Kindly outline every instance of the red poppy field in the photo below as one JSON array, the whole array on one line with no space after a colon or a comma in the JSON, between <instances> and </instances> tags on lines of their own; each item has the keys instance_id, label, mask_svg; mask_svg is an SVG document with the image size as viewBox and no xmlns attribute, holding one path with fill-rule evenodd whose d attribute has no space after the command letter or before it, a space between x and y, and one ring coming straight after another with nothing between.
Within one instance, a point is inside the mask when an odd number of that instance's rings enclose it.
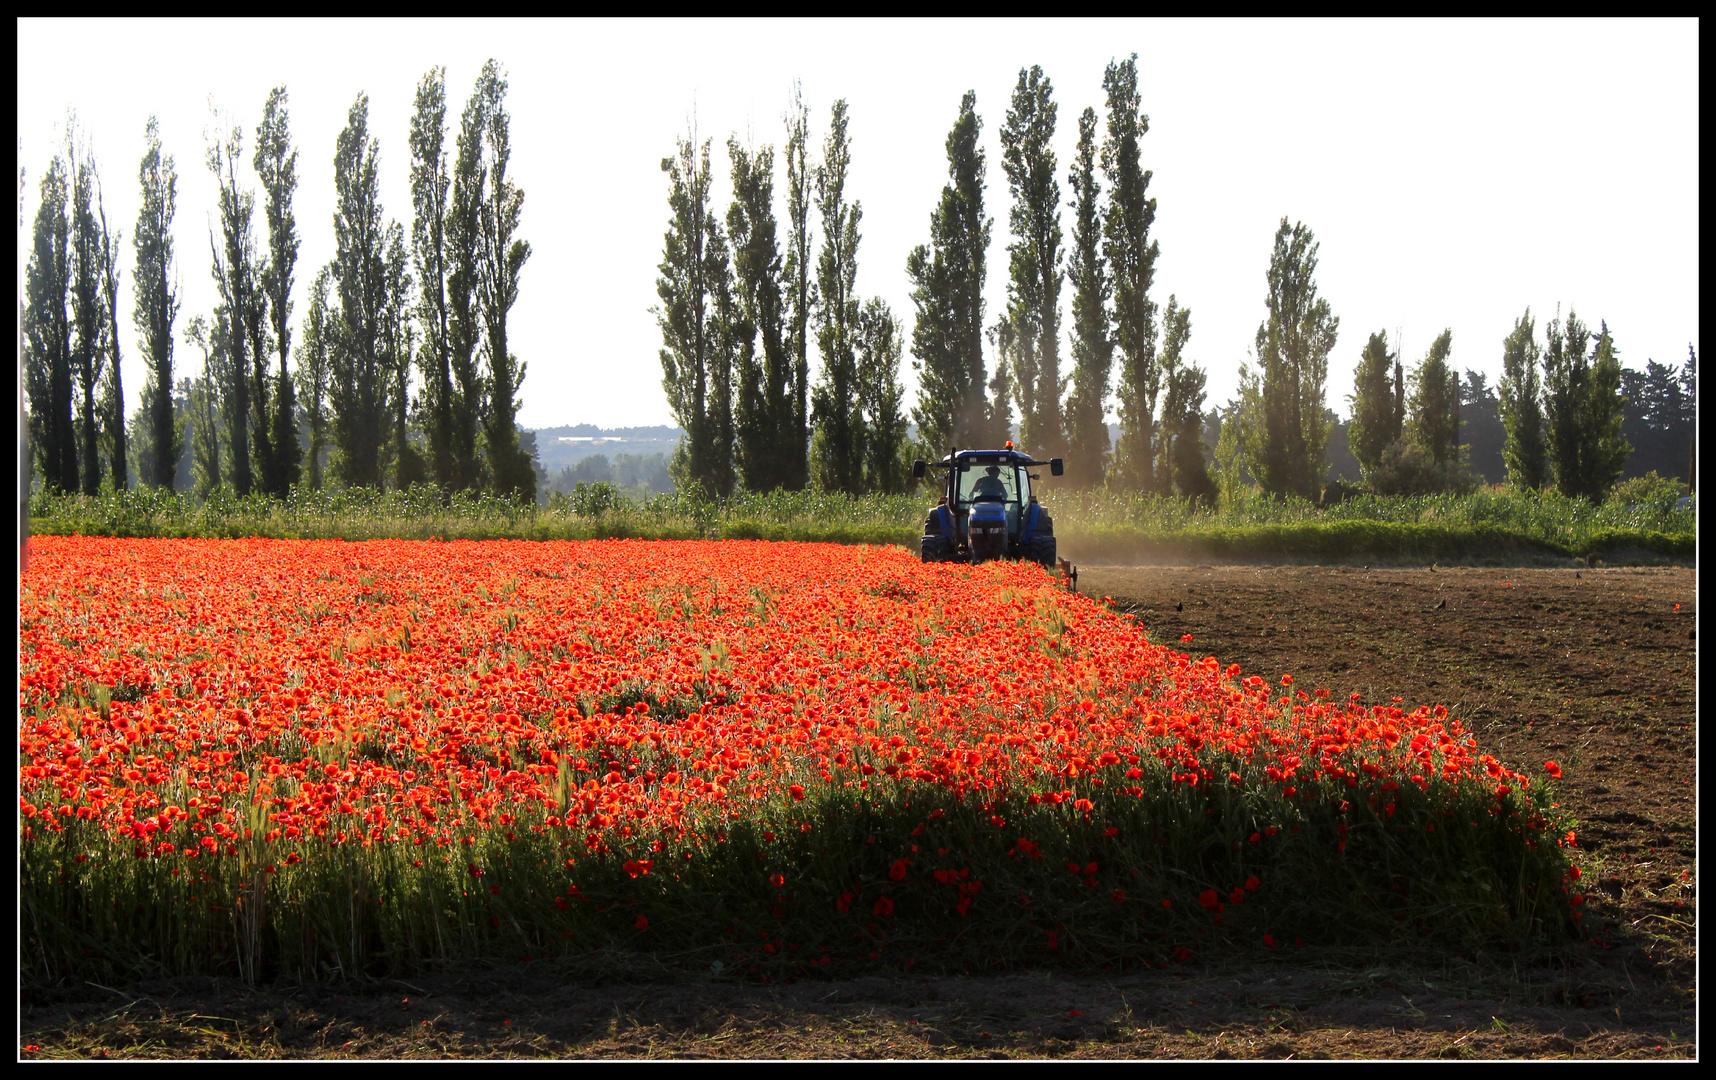
<instances>
[{"instance_id":1,"label":"red poppy field","mask_svg":"<svg viewBox=\"0 0 1716 1080\"><path fill-rule=\"evenodd\" d=\"M1580 872L1541 763L1498 762L1441 709L1364 701L1249 675L1196 652L1147 644L1133 617L1063 590L1037 566L925 567L899 549L758 543L145 541L39 537L22 582L20 648L21 913L25 975L38 980L210 973L254 980L405 972L455 960L526 962L564 955L631 954L762 981L867 970L973 972L1041 965L1120 970L1220 955L1397 942L1467 945L1566 940L1579 934Z\"/></svg>"}]
</instances>

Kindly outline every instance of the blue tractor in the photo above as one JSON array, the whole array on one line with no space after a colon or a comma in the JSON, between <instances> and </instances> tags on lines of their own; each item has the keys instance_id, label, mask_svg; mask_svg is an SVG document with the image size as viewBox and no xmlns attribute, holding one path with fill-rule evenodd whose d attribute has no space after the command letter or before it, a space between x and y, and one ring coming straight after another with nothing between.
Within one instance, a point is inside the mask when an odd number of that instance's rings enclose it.
<instances>
[{"instance_id":1,"label":"blue tractor","mask_svg":"<svg viewBox=\"0 0 1716 1080\"><path fill-rule=\"evenodd\" d=\"M1052 476L1064 475L1062 458L1039 461L1015 449L1010 440L1002 450L953 450L946 459L936 462L914 461L913 478L924 478L928 469L946 469L946 481L940 501L928 514L920 550L924 562L980 562L999 558L1030 559L1052 569L1056 563L1056 545L1051 517L1038 501L1031 484L1041 476L1028 470L1047 464Z\"/></svg>"}]
</instances>

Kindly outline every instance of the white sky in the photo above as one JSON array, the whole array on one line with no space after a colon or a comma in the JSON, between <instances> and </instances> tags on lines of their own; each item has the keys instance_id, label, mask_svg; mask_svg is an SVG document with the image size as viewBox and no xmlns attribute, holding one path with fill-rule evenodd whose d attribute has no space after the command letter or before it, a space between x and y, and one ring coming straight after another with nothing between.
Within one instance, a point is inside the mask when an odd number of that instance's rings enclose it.
<instances>
[{"instance_id":1,"label":"white sky","mask_svg":"<svg viewBox=\"0 0 1716 1080\"><path fill-rule=\"evenodd\" d=\"M986 325L1005 308L1009 202L997 136L1021 66L1040 64L1054 85L1062 203L1082 108L1102 109L1105 64L1137 51L1160 254L1152 297L1164 308L1171 292L1193 313L1189 355L1209 372L1209 406L1227 402L1264 313L1265 273L1278 219L1304 221L1321 244L1317 284L1342 322L1328 381L1328 404L1345 416L1353 369L1369 332L1403 330L1407 360L1416 362L1442 328L1453 329L1453 364L1499 376L1501 341L1527 304L1542 323L1569 304L1593 327L1606 318L1627 366L1682 362L1698 335L1699 46L1696 22L815 21L19 21L18 26L18 163L26 178L19 243L20 290L40 177L74 108L104 183L109 217L125 234L121 299L127 415L135 408L145 373L130 319L132 246L146 118L155 113L180 175L174 251L182 284L175 375L200 371L200 355L181 340L191 315L214 308L208 244L216 184L203 163L210 99L245 129L246 168L268 89L286 84L300 179L296 208L302 244L294 286L294 344L300 339L307 284L332 254L332 148L356 94L370 94L370 129L380 140L384 210L410 229L408 125L417 82L435 64L447 67L450 154L460 113L485 58L498 58L510 79L514 178L526 194L520 234L533 246L508 336L528 368L518 420L524 428L586 422L607 427L673 423L661 386L655 284L668 218L666 177L658 168L694 114L700 135L714 138L715 207L724 216L729 195L727 133L777 147L777 213L785 242L783 116L796 77L811 108L814 163L835 97L848 99L853 150L848 193L863 205L857 291L883 297L910 330L915 315L904 265L948 179L944 143L965 89L975 89L988 165L985 210L996 222L988 260ZM259 197L257 243L267 245Z\"/></svg>"}]
</instances>

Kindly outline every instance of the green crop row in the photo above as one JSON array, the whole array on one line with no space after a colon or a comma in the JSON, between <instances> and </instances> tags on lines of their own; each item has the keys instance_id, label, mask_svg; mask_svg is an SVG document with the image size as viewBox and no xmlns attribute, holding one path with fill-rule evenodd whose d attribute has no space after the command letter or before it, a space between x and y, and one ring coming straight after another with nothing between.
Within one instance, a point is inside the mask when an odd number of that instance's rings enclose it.
<instances>
[{"instance_id":1,"label":"green crop row","mask_svg":"<svg viewBox=\"0 0 1716 1080\"><path fill-rule=\"evenodd\" d=\"M1690 533L1667 534L1649 529L1609 528L1589 531L1574 538L1546 537L1515 527L1478 524L1430 524L1369 520L1330 520L1293 523L1210 527L1155 531L1126 526L1069 531L1059 541L1062 552L1072 558L1097 562L1125 562L1167 559L1186 561L1418 561L1448 563L1510 563L1595 557L1630 560L1649 559L1690 560L1695 557L1695 536Z\"/></svg>"},{"instance_id":2,"label":"green crop row","mask_svg":"<svg viewBox=\"0 0 1716 1080\"><path fill-rule=\"evenodd\" d=\"M1499 797L1486 783L1309 780L1282 789L1248 760L1216 754L1207 763L1234 782L1188 784L1150 758L1136 787L1117 768L1052 787L975 797L924 784L863 792L839 784L815 787L803 802L782 796L735 818L661 830L640 821L598 839L559 826L541 810L461 829L453 843L371 841L357 814L330 821L326 836L269 842L249 829L225 855L179 824L136 846L51 809L24 822L20 866L21 968L30 979L100 981L189 974L238 976L246 981L398 975L445 963L649 954L666 964L749 979L907 970L953 973L1069 965L1088 970L1159 965L1196 956L1353 947L1512 948L1577 939L1580 900L1569 886L1578 875L1557 839L1567 827L1541 785Z\"/></svg>"},{"instance_id":3,"label":"green crop row","mask_svg":"<svg viewBox=\"0 0 1716 1080\"><path fill-rule=\"evenodd\" d=\"M537 507L462 492L446 499L429 487L383 493L368 489L297 491L285 502L218 491L206 501L146 489L95 496L35 494L30 505L32 532L135 537L247 537L361 540L387 538L578 540L605 538L714 538L916 545L928 496L922 493L855 497L815 492L743 493L719 500L677 493L635 500L601 484ZM1208 508L1181 499L1100 492L1052 492L1046 500L1056 520L1062 555L1085 561L1122 561L1163 557L1203 559L1423 559L1449 562L1613 556L1691 560L1695 554L1695 512L1666 500L1630 506L1484 488L1469 496L1359 497L1328 506L1245 493Z\"/></svg>"}]
</instances>

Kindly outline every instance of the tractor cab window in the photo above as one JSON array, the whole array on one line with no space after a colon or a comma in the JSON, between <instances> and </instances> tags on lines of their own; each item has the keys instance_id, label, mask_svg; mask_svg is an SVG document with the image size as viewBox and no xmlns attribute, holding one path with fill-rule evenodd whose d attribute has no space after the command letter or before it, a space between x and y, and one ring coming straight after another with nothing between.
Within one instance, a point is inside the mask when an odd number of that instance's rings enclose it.
<instances>
[{"instance_id":1,"label":"tractor cab window","mask_svg":"<svg viewBox=\"0 0 1716 1080\"><path fill-rule=\"evenodd\" d=\"M1021 501L1019 470L1009 461L976 459L961 462L957 477L957 500L962 508L975 502L990 501L1016 505Z\"/></svg>"}]
</instances>

